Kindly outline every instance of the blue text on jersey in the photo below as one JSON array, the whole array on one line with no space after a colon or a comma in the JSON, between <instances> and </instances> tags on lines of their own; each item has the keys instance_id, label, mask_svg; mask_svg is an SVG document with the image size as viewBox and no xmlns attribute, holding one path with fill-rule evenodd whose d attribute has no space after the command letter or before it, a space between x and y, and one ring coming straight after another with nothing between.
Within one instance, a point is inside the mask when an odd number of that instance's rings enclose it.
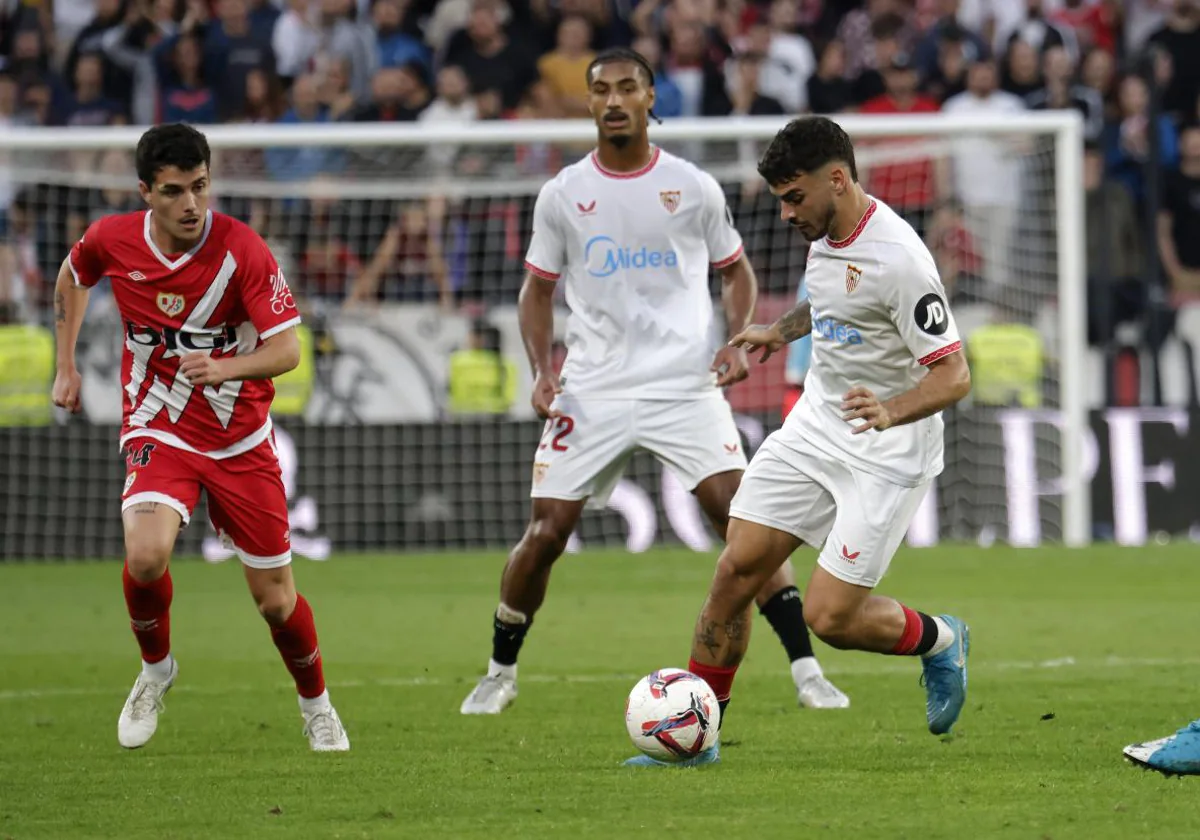
<instances>
[{"instance_id":1,"label":"blue text on jersey","mask_svg":"<svg viewBox=\"0 0 1200 840\"><path fill-rule=\"evenodd\" d=\"M678 257L674 250L655 251L643 246L637 250L621 246L610 236L598 235L588 240L585 246L584 262L590 275L599 278L608 278L620 270L634 270L650 268L675 268L678 264Z\"/></svg>"},{"instance_id":2,"label":"blue text on jersey","mask_svg":"<svg viewBox=\"0 0 1200 840\"><path fill-rule=\"evenodd\" d=\"M864 343L862 337L856 328L837 321L832 318L820 318L814 317L812 329L812 334L831 340L839 344L856 345Z\"/></svg>"}]
</instances>

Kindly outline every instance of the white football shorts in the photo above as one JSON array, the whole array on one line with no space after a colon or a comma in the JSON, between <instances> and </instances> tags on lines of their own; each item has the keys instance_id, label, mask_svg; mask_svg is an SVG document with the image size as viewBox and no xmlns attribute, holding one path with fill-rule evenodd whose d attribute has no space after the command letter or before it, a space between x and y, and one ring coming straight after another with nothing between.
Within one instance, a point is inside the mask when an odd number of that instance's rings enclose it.
<instances>
[{"instance_id":1,"label":"white football shorts","mask_svg":"<svg viewBox=\"0 0 1200 840\"><path fill-rule=\"evenodd\" d=\"M904 486L853 467L805 439L798 424L787 424L766 439L753 457L731 504L730 516L792 534L819 551L818 563L828 572L844 582L872 588L882 579L894 554L902 542L931 482L926 481L914 487Z\"/></svg>"},{"instance_id":2,"label":"white football shorts","mask_svg":"<svg viewBox=\"0 0 1200 840\"><path fill-rule=\"evenodd\" d=\"M747 463L742 443L729 403L717 392L696 400L591 399L560 393L553 405L563 416L548 420L534 458L531 497L570 500L589 499L589 507L603 508L636 449L646 449L674 473L689 492L711 475L746 468Z\"/></svg>"}]
</instances>

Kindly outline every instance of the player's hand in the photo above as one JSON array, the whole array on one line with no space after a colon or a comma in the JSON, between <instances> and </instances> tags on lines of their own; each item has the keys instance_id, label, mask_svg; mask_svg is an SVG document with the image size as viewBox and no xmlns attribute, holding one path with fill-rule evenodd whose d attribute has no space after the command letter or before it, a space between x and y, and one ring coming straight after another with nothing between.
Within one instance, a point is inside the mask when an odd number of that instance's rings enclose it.
<instances>
[{"instance_id":1,"label":"player's hand","mask_svg":"<svg viewBox=\"0 0 1200 840\"><path fill-rule=\"evenodd\" d=\"M717 351L710 369L718 374L717 387L724 387L746 379L749 374L749 362L746 352L739 347L725 346Z\"/></svg>"},{"instance_id":2,"label":"player's hand","mask_svg":"<svg viewBox=\"0 0 1200 840\"><path fill-rule=\"evenodd\" d=\"M764 363L772 355L785 347L787 343L774 325L751 325L731 339L728 343L729 347L745 351L750 351L762 347L764 351L759 359L759 363Z\"/></svg>"},{"instance_id":3,"label":"player's hand","mask_svg":"<svg viewBox=\"0 0 1200 840\"><path fill-rule=\"evenodd\" d=\"M531 402L534 409L540 418L545 419L560 417L562 412L551 407L556 397L562 390L557 374L550 372L548 373L539 373L534 384Z\"/></svg>"},{"instance_id":4,"label":"player's hand","mask_svg":"<svg viewBox=\"0 0 1200 840\"><path fill-rule=\"evenodd\" d=\"M856 386L845 393L841 407L843 414L842 419L848 422L860 419L865 421L854 427L852 434L858 434L873 429L880 431L887 429L893 424L887 409L868 388Z\"/></svg>"},{"instance_id":5,"label":"player's hand","mask_svg":"<svg viewBox=\"0 0 1200 840\"><path fill-rule=\"evenodd\" d=\"M180 364L180 370L192 385L220 387L227 380L221 360L214 358L207 353L201 352L192 352L183 357Z\"/></svg>"},{"instance_id":6,"label":"player's hand","mask_svg":"<svg viewBox=\"0 0 1200 840\"><path fill-rule=\"evenodd\" d=\"M81 395L82 377L76 369L68 372L59 371L56 375L52 390L52 400L54 405L67 409L73 413L78 413L81 409Z\"/></svg>"}]
</instances>

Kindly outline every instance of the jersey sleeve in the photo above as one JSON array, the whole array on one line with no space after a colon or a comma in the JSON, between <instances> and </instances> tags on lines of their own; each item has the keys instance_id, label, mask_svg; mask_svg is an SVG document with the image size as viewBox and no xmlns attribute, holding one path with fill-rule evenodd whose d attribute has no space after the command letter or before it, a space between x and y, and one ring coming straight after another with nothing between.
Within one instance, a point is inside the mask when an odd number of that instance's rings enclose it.
<instances>
[{"instance_id":1,"label":"jersey sleeve","mask_svg":"<svg viewBox=\"0 0 1200 840\"><path fill-rule=\"evenodd\" d=\"M240 285L243 304L251 322L261 339L265 340L301 322L298 310L284 274L266 243L256 234L247 230L242 262L240 266Z\"/></svg>"},{"instance_id":2,"label":"jersey sleeve","mask_svg":"<svg viewBox=\"0 0 1200 840\"><path fill-rule=\"evenodd\" d=\"M532 232L525 259L525 269L539 278L556 281L561 275L566 259L566 245L561 226L557 217L558 200L554 180L542 186L535 204Z\"/></svg>"},{"instance_id":3,"label":"jersey sleeve","mask_svg":"<svg viewBox=\"0 0 1200 840\"><path fill-rule=\"evenodd\" d=\"M919 364L926 366L963 348L954 318L948 304L946 293L932 258L928 253L905 253L898 250L896 260L896 275L883 283L889 315L905 344Z\"/></svg>"},{"instance_id":4,"label":"jersey sleeve","mask_svg":"<svg viewBox=\"0 0 1200 840\"><path fill-rule=\"evenodd\" d=\"M100 219L90 225L84 234L74 245L68 253L67 260L69 269L77 286L90 288L96 285L106 273L108 260L104 244L104 219Z\"/></svg>"},{"instance_id":5,"label":"jersey sleeve","mask_svg":"<svg viewBox=\"0 0 1200 840\"><path fill-rule=\"evenodd\" d=\"M719 269L724 268L736 262L743 255L743 242L734 224L732 214L726 201L724 193L717 181L706 173L701 173L701 187L703 195L703 210L702 217L704 228L703 233L713 267Z\"/></svg>"}]
</instances>

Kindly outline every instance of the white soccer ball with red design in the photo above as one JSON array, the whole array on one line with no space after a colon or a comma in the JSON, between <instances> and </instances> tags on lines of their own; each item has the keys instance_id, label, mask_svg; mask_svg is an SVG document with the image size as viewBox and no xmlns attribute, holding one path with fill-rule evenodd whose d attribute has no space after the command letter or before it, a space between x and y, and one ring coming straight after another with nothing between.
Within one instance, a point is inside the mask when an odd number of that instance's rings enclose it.
<instances>
[{"instance_id":1,"label":"white soccer ball with red design","mask_svg":"<svg viewBox=\"0 0 1200 840\"><path fill-rule=\"evenodd\" d=\"M716 743L720 722L720 709L715 693L703 679L687 671L674 668L665 668L653 672L642 679L634 686L627 700L625 717L627 730L635 746L649 757L666 762L680 762L694 757Z\"/></svg>"}]
</instances>

